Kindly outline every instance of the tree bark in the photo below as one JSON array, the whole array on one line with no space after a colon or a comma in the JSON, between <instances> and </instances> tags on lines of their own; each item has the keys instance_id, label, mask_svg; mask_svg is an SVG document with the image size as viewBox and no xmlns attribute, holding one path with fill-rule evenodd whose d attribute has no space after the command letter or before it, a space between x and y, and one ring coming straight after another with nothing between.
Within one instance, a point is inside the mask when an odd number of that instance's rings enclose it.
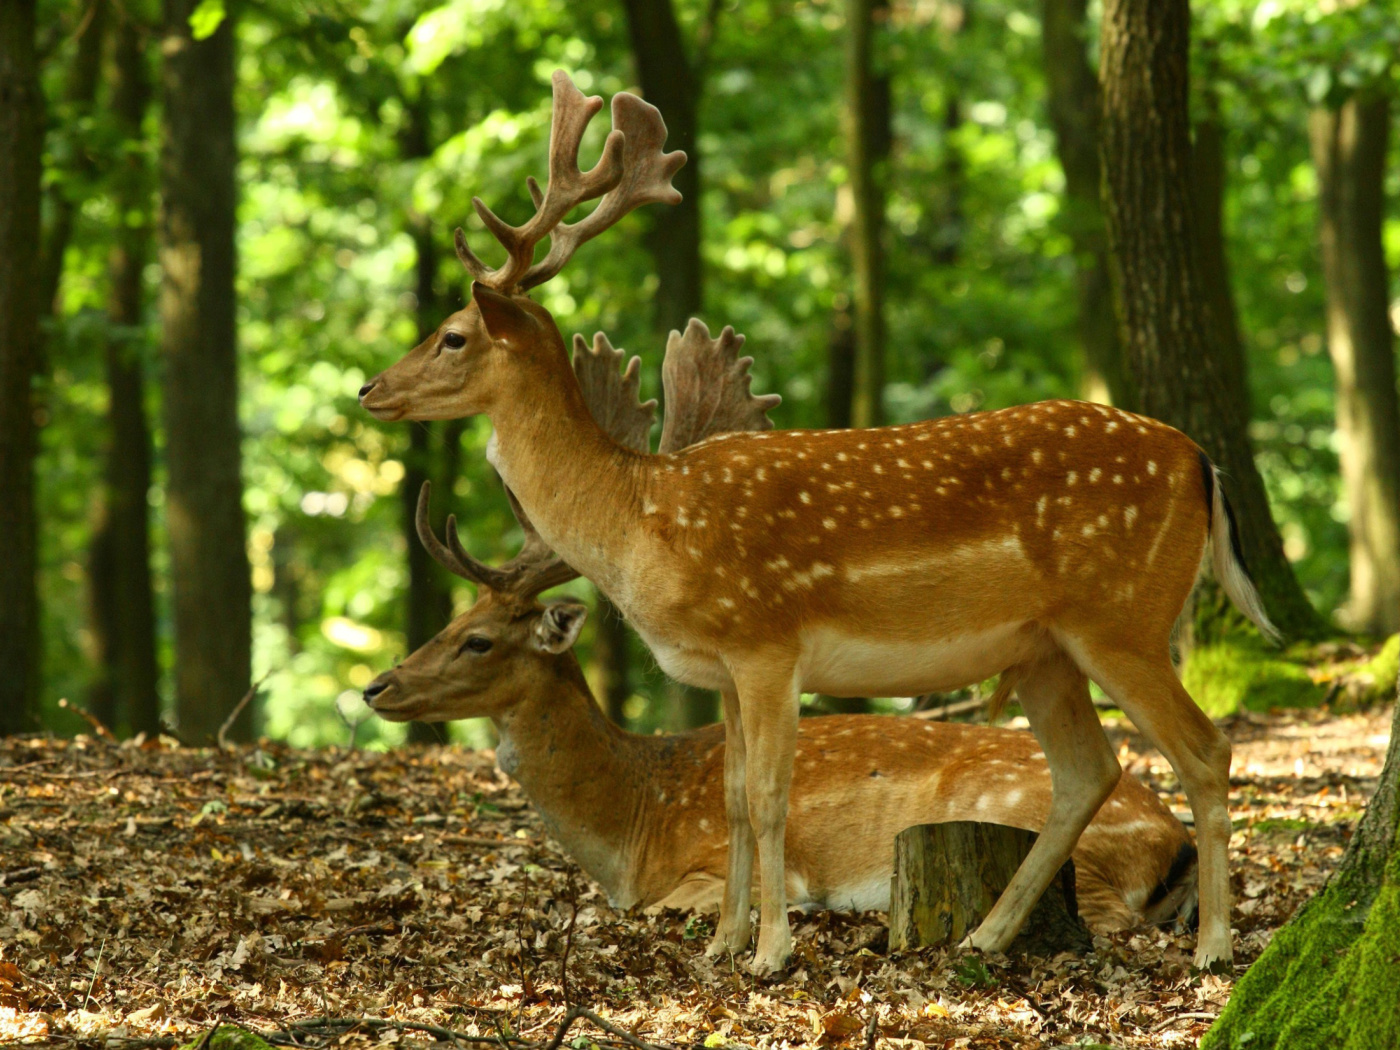
<instances>
[{"instance_id":1,"label":"tree bark","mask_svg":"<svg viewBox=\"0 0 1400 1050\"><path fill-rule=\"evenodd\" d=\"M1113 280L1131 398L1125 406L1167 422L1192 437L1224 472L1223 483L1238 516L1243 554L1270 617L1287 638L1318 637L1328 630L1308 603L1285 556L1248 438L1248 408L1225 385L1210 298L1203 284L1192 195L1188 97L1189 8L1185 0L1105 0L1101 43L1102 135L1105 201Z\"/></svg>"},{"instance_id":2,"label":"tree bark","mask_svg":"<svg viewBox=\"0 0 1400 1050\"><path fill-rule=\"evenodd\" d=\"M144 271L151 250L150 175L139 147L151 92L146 69L144 28L127 9L117 13L112 54L111 108L124 149L112 168L112 190L118 221L108 267L110 284L109 327L103 351L109 404L102 493L91 553L92 625L100 665L91 710L109 726L125 723L132 732L158 733L160 726L159 676L150 556L148 491L151 485L151 438L145 405Z\"/></svg>"},{"instance_id":3,"label":"tree bark","mask_svg":"<svg viewBox=\"0 0 1400 1050\"><path fill-rule=\"evenodd\" d=\"M875 42L889 16L888 0L846 0L846 119L847 165L853 201L853 221L849 236L853 276L852 296L855 344L851 423L855 427L879 426L884 420L883 402L886 334L884 310L885 270L885 207L891 139L890 121L891 97L890 80Z\"/></svg>"},{"instance_id":4,"label":"tree bark","mask_svg":"<svg viewBox=\"0 0 1400 1050\"><path fill-rule=\"evenodd\" d=\"M65 253L71 238L74 213L80 206L98 165L87 143L80 140L75 145L72 162L61 178L53 182L47 194L50 220L44 234L41 252L39 296L43 309L58 314L57 295L61 282ZM68 72L62 117L75 131L92 111L100 79L103 49L109 13L107 0L92 0L78 12L77 50Z\"/></svg>"},{"instance_id":5,"label":"tree bark","mask_svg":"<svg viewBox=\"0 0 1400 1050\"><path fill-rule=\"evenodd\" d=\"M701 315L703 304L702 234L700 204L702 159L698 146L698 117L702 86L700 62L688 53L671 0L624 0L632 51L643 96L662 111L668 128L667 148L685 150L688 160L672 181L683 197L679 205L647 208L647 244L659 282L653 303L656 346L663 346L669 330L684 330L689 318ZM719 701L715 693L678 684L672 691L681 725L700 725L716 720ZM630 647L616 638L596 655L603 680L631 693ZM623 619L607 597L600 594L596 612L600 629L616 623L621 634ZM712 6L705 34L712 34L717 7Z\"/></svg>"},{"instance_id":6,"label":"tree bark","mask_svg":"<svg viewBox=\"0 0 1400 1050\"><path fill-rule=\"evenodd\" d=\"M1034 832L991 823L955 821L910 827L896 836L889 922L891 952L958 944L986 917L1038 837ZM1064 950L1087 951L1092 945L1092 936L1079 917L1075 891L1074 863L1070 859L1036 905L1015 942L1017 949L1048 956Z\"/></svg>"},{"instance_id":7,"label":"tree bark","mask_svg":"<svg viewBox=\"0 0 1400 1050\"><path fill-rule=\"evenodd\" d=\"M198 0L165 0L162 88L165 127L161 160L161 310L165 367L164 396L168 477L167 519L170 538L176 660L175 677L176 710L181 734L192 743L206 743L249 689L251 660L250 577L242 496L235 305L235 186L234 42L233 9L209 39L194 41L188 20ZM249 704L230 732L235 739L251 739L255 716Z\"/></svg>"},{"instance_id":8,"label":"tree bark","mask_svg":"<svg viewBox=\"0 0 1400 1050\"><path fill-rule=\"evenodd\" d=\"M1379 95L1349 98L1339 109L1315 109L1309 122L1312 153L1318 177L1321 255L1327 294L1327 341L1336 376L1336 418L1341 444L1341 462L1349 509L1350 598L1343 614L1348 626L1379 635L1400 631L1400 405L1397 401L1394 337L1388 312L1389 278L1382 241L1385 212L1385 181L1390 115L1388 97Z\"/></svg>"},{"instance_id":9,"label":"tree bark","mask_svg":"<svg viewBox=\"0 0 1400 1050\"><path fill-rule=\"evenodd\" d=\"M0 551L0 668L0 733L29 732L38 728L36 715L40 679L35 510L34 458L37 445L31 387L38 363L40 202L43 105L35 46L35 0L8 0L0 6Z\"/></svg>"},{"instance_id":10,"label":"tree bark","mask_svg":"<svg viewBox=\"0 0 1400 1050\"><path fill-rule=\"evenodd\" d=\"M1400 1027L1400 840L1400 703L1396 705L1389 746L1376 794L1371 799L1338 869L1321 893L1309 900L1273 939L1266 950L1237 983L1226 1009L1200 1044L1204 1050L1393 1050Z\"/></svg>"},{"instance_id":11,"label":"tree bark","mask_svg":"<svg viewBox=\"0 0 1400 1050\"><path fill-rule=\"evenodd\" d=\"M600 692L605 712L615 724L625 726L627 722L624 707L632 692L628 672L630 665L628 648L630 635L621 613L600 591L596 591L597 622L594 631L594 659L599 670Z\"/></svg>"},{"instance_id":12,"label":"tree bark","mask_svg":"<svg viewBox=\"0 0 1400 1050\"><path fill-rule=\"evenodd\" d=\"M459 467L461 421L451 421L439 427L427 422L410 424L410 446L406 461L402 491L404 533L408 552L408 591L405 629L410 653L428 642L451 621L453 611L450 587L442 570L418 541L416 529L416 505L423 480L432 480L439 495L432 508L433 526L440 534L451 511L451 498ZM438 287L439 254L433 228L425 216L410 216L411 230L416 249L416 279L418 337L425 340L439 325L448 311ZM423 136L409 147L409 157L425 158L432 153L426 138L426 120L420 106L410 108L417 114L414 123ZM414 743L434 743L441 739L439 731L428 723L410 722L407 739Z\"/></svg>"},{"instance_id":13,"label":"tree bark","mask_svg":"<svg viewBox=\"0 0 1400 1050\"><path fill-rule=\"evenodd\" d=\"M702 160L698 147L698 115L701 93L699 72L688 54L671 0L624 0L632 51L643 96L662 111L668 130L667 149L685 150L688 160L672 180L683 199L678 205L647 208L645 214L649 224L647 240L659 283L653 304L656 330L663 346L666 333L673 329L683 331L689 318L700 314L703 302L703 280L700 199Z\"/></svg>"},{"instance_id":14,"label":"tree bark","mask_svg":"<svg viewBox=\"0 0 1400 1050\"><path fill-rule=\"evenodd\" d=\"M1086 0L1042 0L1043 61L1047 85L1047 106L1065 182L1063 226L1074 246L1079 333L1085 362L1081 386L1087 398L1124 405L1129 399L1111 289L1107 241L1101 197L1101 168L1099 148L1100 97L1097 78L1088 61Z\"/></svg>"}]
</instances>

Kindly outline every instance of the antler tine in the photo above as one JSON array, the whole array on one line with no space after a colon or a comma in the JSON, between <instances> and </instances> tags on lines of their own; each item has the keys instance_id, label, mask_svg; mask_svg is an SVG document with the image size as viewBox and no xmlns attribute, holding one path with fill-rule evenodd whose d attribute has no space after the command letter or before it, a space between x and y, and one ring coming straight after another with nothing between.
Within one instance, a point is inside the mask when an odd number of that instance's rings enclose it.
<instances>
[{"instance_id":1,"label":"antler tine","mask_svg":"<svg viewBox=\"0 0 1400 1050\"><path fill-rule=\"evenodd\" d=\"M650 451L650 434L657 404L655 398L644 403L639 401L640 373L640 358L633 356L619 374L619 365L626 360L625 351L614 349L604 333L597 332L591 349L581 334L574 336L572 364L585 400L594 419L616 441L625 447L645 453Z\"/></svg>"},{"instance_id":2,"label":"antler tine","mask_svg":"<svg viewBox=\"0 0 1400 1050\"><path fill-rule=\"evenodd\" d=\"M746 338L727 325L716 339L712 339L706 324L692 317L683 335L673 330L669 335L662 370L665 409L660 453L671 453L718 433L737 431L757 431L771 429L773 424L765 414L782 401L777 394L757 396L750 393L752 357L737 357Z\"/></svg>"},{"instance_id":3,"label":"antler tine","mask_svg":"<svg viewBox=\"0 0 1400 1050\"><path fill-rule=\"evenodd\" d=\"M611 100L614 134L620 132L625 136L621 179L604 197L592 213L573 224L559 224L551 234L550 249L545 258L531 267L520 283L523 290L534 287L554 277L570 259L579 246L614 224L631 211L646 204L656 202L674 204L681 200L681 195L671 184L671 179L688 159L683 151L663 152L667 133L664 119L656 108L631 93L619 93Z\"/></svg>"},{"instance_id":4,"label":"antler tine","mask_svg":"<svg viewBox=\"0 0 1400 1050\"><path fill-rule=\"evenodd\" d=\"M446 545L433 533L429 517L431 482L425 481L420 490L415 519L416 529L420 541L436 562L455 575L494 590L505 590L510 582L509 574L485 565L469 556L462 547L457 534L454 515L448 517L445 532L448 541Z\"/></svg>"},{"instance_id":5,"label":"antler tine","mask_svg":"<svg viewBox=\"0 0 1400 1050\"><path fill-rule=\"evenodd\" d=\"M457 237L457 255L474 278L498 291L507 292L523 286L521 280L531 268L535 247L578 205L610 192L624 176L624 133L615 129L608 134L600 159L588 173L578 168L578 152L585 129L602 106L601 96L585 97L562 69L553 74L553 108L549 153L549 182L543 194L533 179L529 180L531 196L537 212L522 226L513 226L500 219L479 197L471 201L483 223L508 253L507 261L495 270L485 266L465 244L465 237Z\"/></svg>"}]
</instances>

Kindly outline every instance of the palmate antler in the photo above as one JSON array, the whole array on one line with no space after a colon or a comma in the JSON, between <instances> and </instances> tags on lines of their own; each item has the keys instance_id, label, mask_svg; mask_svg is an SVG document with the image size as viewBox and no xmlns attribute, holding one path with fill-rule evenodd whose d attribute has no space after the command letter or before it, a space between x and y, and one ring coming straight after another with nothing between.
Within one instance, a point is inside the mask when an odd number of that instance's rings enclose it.
<instances>
[{"instance_id":1,"label":"palmate antler","mask_svg":"<svg viewBox=\"0 0 1400 1050\"><path fill-rule=\"evenodd\" d=\"M666 401L660 453L671 453L719 433L769 430L773 425L765 414L781 402L780 394L756 396L750 393L751 375L747 374L754 358L737 356L746 339L727 325L715 340L701 320L691 318L684 334L670 332L662 367L663 388Z\"/></svg>"},{"instance_id":2,"label":"palmate antler","mask_svg":"<svg viewBox=\"0 0 1400 1050\"><path fill-rule=\"evenodd\" d=\"M471 250L460 227L454 232L457 255L474 279L503 294L527 290L551 279L563 268L578 247L638 207L654 202L677 203L682 198L669 181L687 160L684 151L663 152L667 131L659 110L632 94L619 92L612 100L612 127L598 163L586 174L578 168L578 149L586 127L603 105L600 96L585 97L561 69L553 74L553 110L549 154L549 180L543 193L533 177L526 180L537 211L524 225L512 227L495 215L478 197L472 200L479 217L508 253L507 261L498 268L487 267ZM561 221L578 205L603 196L593 213L571 225ZM550 250L540 263L533 263L535 248L546 236L551 240Z\"/></svg>"},{"instance_id":3,"label":"palmate antler","mask_svg":"<svg viewBox=\"0 0 1400 1050\"><path fill-rule=\"evenodd\" d=\"M726 326L718 339L712 339L705 324L692 318L684 335L672 331L663 362L663 380L668 404L659 451L668 453L726 431L771 429L772 423L765 414L782 400L778 395L754 396L750 391L752 358L736 356L745 339ZM581 575L550 550L508 488L505 493L526 539L518 555L495 569L470 557L460 542L454 516L447 518L444 543L433 533L429 520L430 484L425 481L420 491L416 519L419 538L430 555L450 572L499 593L526 600ZM614 349L604 333L598 332L591 347L581 335L574 336L573 366L592 416L615 441L638 452L648 453L656 400L639 401L639 357L626 361L625 351Z\"/></svg>"}]
</instances>

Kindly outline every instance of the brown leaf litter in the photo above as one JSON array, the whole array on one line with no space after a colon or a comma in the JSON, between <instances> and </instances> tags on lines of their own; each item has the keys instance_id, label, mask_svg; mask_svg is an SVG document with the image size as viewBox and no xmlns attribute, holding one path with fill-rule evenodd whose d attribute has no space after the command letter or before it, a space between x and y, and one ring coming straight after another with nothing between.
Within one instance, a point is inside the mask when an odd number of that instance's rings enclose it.
<instances>
[{"instance_id":1,"label":"brown leaf litter","mask_svg":"<svg viewBox=\"0 0 1400 1050\"><path fill-rule=\"evenodd\" d=\"M40 1046L167 1047L192 1040L216 1023L240 1024L282 1044L321 1047L493 1043L505 1050L696 1045L713 1047L996 1048L1094 1045L1173 1048L1193 1046L1228 996L1233 978L1191 972L1192 937L1158 929L1096 939L1092 954L1045 959L966 955L940 949L889 957L883 915L822 913L796 917L794 962L780 980L756 981L738 963L704 958L711 919L675 913L655 916L617 913L548 839L517 787L494 768L493 756L444 746L386 752L296 751L272 742L231 752L182 748L165 739L141 745L32 737L0 740L0 1043ZM1274 932L1334 869L1379 775L1391 714L1381 709L1341 718L1321 711L1242 717L1227 726L1236 747L1231 798L1237 972L1258 956ZM1111 730L1125 766L1161 791L1180 815L1189 812L1168 767L1123 726Z\"/></svg>"}]
</instances>

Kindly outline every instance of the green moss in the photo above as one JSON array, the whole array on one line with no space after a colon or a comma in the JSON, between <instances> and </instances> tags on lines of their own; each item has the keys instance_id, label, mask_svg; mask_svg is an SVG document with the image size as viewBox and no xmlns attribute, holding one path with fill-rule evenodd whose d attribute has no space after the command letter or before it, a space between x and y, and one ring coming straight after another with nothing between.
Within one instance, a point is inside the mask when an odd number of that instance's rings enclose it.
<instances>
[{"instance_id":1,"label":"green moss","mask_svg":"<svg viewBox=\"0 0 1400 1050\"><path fill-rule=\"evenodd\" d=\"M275 1050L272 1046L256 1033L236 1025L220 1024L204 1045L204 1050ZM204 1034L179 1049L192 1050L200 1045L204 1038Z\"/></svg>"},{"instance_id":2,"label":"green moss","mask_svg":"<svg viewBox=\"0 0 1400 1050\"><path fill-rule=\"evenodd\" d=\"M1377 704L1387 702L1394 697L1396 680L1400 675L1400 633L1390 637L1373 658L1347 671L1344 676L1341 689L1333 704L1334 709L1341 710L1362 709Z\"/></svg>"},{"instance_id":3,"label":"green moss","mask_svg":"<svg viewBox=\"0 0 1400 1050\"><path fill-rule=\"evenodd\" d=\"M1397 1050L1400 1046L1400 851L1396 849L1389 858L1384 883L1369 907L1353 900L1347 885L1332 883L1277 934L1267 950L1238 983L1228 1005L1201 1043L1201 1050Z\"/></svg>"},{"instance_id":4,"label":"green moss","mask_svg":"<svg viewBox=\"0 0 1400 1050\"><path fill-rule=\"evenodd\" d=\"M1225 717L1243 708L1254 711L1263 711L1283 707L1312 707L1321 704L1326 694L1322 686L1312 681L1306 668L1262 647L1251 641L1238 639L1198 647L1191 652L1182 674L1183 685L1200 707L1211 717Z\"/></svg>"}]
</instances>

